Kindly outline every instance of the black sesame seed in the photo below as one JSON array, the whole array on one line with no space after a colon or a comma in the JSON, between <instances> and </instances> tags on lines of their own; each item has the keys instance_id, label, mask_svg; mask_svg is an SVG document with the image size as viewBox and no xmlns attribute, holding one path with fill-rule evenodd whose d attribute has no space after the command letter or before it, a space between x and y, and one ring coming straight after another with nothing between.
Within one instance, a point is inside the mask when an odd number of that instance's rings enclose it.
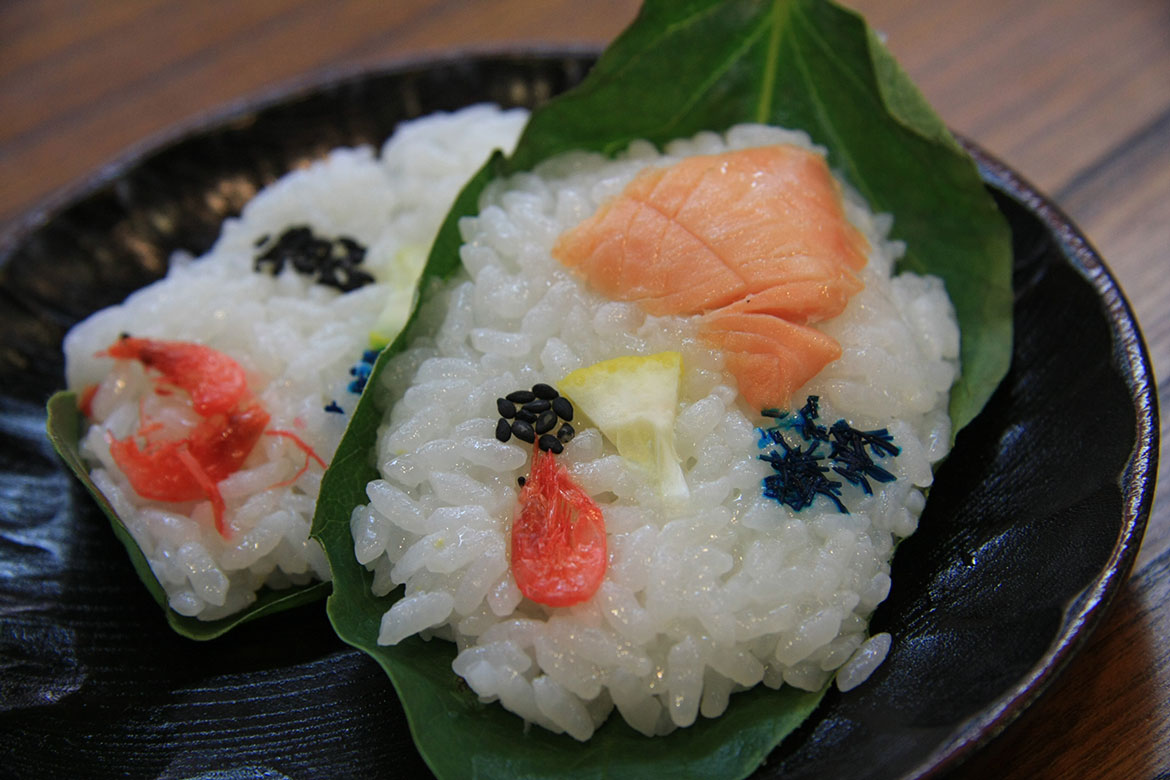
<instances>
[{"instance_id":1,"label":"black sesame seed","mask_svg":"<svg viewBox=\"0 0 1170 780\"><path fill-rule=\"evenodd\" d=\"M535 440L535 433L532 426L528 423L518 419L510 425L511 432L519 439L528 443L533 443Z\"/></svg>"},{"instance_id":2,"label":"black sesame seed","mask_svg":"<svg viewBox=\"0 0 1170 780\"><path fill-rule=\"evenodd\" d=\"M507 442L511 438L512 432L510 424L504 419L500 419L497 424L495 435L498 440L502 442Z\"/></svg>"},{"instance_id":3,"label":"black sesame seed","mask_svg":"<svg viewBox=\"0 0 1170 780\"><path fill-rule=\"evenodd\" d=\"M552 410L547 410L539 415L534 425L534 429L537 434L544 434L552 430L555 426L557 422L557 416Z\"/></svg>"},{"instance_id":4,"label":"black sesame seed","mask_svg":"<svg viewBox=\"0 0 1170 780\"><path fill-rule=\"evenodd\" d=\"M498 412L502 417L510 419L515 417L516 413L516 408L513 403L503 398L498 398L496 403Z\"/></svg>"},{"instance_id":5,"label":"black sesame seed","mask_svg":"<svg viewBox=\"0 0 1170 780\"><path fill-rule=\"evenodd\" d=\"M516 411L516 418L530 424L535 423L537 416L536 414L524 408L522 408Z\"/></svg>"},{"instance_id":6,"label":"black sesame seed","mask_svg":"<svg viewBox=\"0 0 1170 780\"><path fill-rule=\"evenodd\" d=\"M524 404L523 408L528 411L538 415L549 409L551 407L549 400L539 399Z\"/></svg>"},{"instance_id":7,"label":"black sesame seed","mask_svg":"<svg viewBox=\"0 0 1170 780\"><path fill-rule=\"evenodd\" d=\"M525 483L526 483L526 479L524 476L520 476L519 478L518 476L517 482L520 487L524 487Z\"/></svg>"},{"instance_id":8,"label":"black sesame seed","mask_svg":"<svg viewBox=\"0 0 1170 780\"><path fill-rule=\"evenodd\" d=\"M516 390L503 396L515 404L525 404L537 397L531 390Z\"/></svg>"},{"instance_id":9,"label":"black sesame seed","mask_svg":"<svg viewBox=\"0 0 1170 780\"><path fill-rule=\"evenodd\" d=\"M551 407L558 417L567 422L573 420L574 410L572 404L564 396L554 399L551 403Z\"/></svg>"},{"instance_id":10,"label":"black sesame seed","mask_svg":"<svg viewBox=\"0 0 1170 780\"><path fill-rule=\"evenodd\" d=\"M558 430L556 434L558 440L563 443L567 443L575 436L575 431L571 425L565 422Z\"/></svg>"},{"instance_id":11,"label":"black sesame seed","mask_svg":"<svg viewBox=\"0 0 1170 780\"><path fill-rule=\"evenodd\" d=\"M543 383L538 383L532 386L532 393L538 398L547 400L551 400L558 397L559 395L558 391L550 385Z\"/></svg>"},{"instance_id":12,"label":"black sesame seed","mask_svg":"<svg viewBox=\"0 0 1170 780\"><path fill-rule=\"evenodd\" d=\"M344 292L349 292L371 283L375 281L373 276L363 271L357 269L340 266L336 267L342 271L345 278L336 285ZM322 279L318 281L323 284L324 274L322 274Z\"/></svg>"},{"instance_id":13,"label":"black sesame seed","mask_svg":"<svg viewBox=\"0 0 1170 780\"><path fill-rule=\"evenodd\" d=\"M539 440L539 445L540 449L552 452L554 454L560 454L563 450L563 445L556 437L549 434L543 434Z\"/></svg>"},{"instance_id":14,"label":"black sesame seed","mask_svg":"<svg viewBox=\"0 0 1170 780\"><path fill-rule=\"evenodd\" d=\"M312 277L315 283L334 287L346 293L373 282L374 278L368 273L356 267L365 258L365 248L351 238L343 236L332 240L315 236L307 226L293 226L286 230L272 243L269 236L264 236L255 243L255 249L263 252L254 258L254 270L258 272L266 271L274 275L282 273L286 265L291 265L296 272Z\"/></svg>"}]
</instances>

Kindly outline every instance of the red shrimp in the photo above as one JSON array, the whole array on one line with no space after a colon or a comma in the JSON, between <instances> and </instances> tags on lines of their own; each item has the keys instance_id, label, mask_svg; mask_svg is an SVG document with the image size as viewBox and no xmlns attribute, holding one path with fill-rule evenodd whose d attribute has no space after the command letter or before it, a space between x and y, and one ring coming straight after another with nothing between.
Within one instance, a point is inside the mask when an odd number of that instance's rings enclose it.
<instances>
[{"instance_id":1,"label":"red shrimp","mask_svg":"<svg viewBox=\"0 0 1170 780\"><path fill-rule=\"evenodd\" d=\"M104 353L117 359L134 359L162 374L156 381L156 393L165 394L158 386L167 385L185 391L190 397L193 409L202 419L185 438L149 442L142 449L136 438L155 432L159 426L148 422L142 415L135 435L119 440L108 436L111 455L138 494L152 500L179 502L208 498L212 505L217 530L226 537L223 519L225 503L217 488L218 482L238 470L252 450L269 423L270 415L248 392L244 370L233 359L206 346L185 342L123 337ZM316 457L306 445L301 448Z\"/></svg>"},{"instance_id":2,"label":"red shrimp","mask_svg":"<svg viewBox=\"0 0 1170 780\"><path fill-rule=\"evenodd\" d=\"M122 337L105 352L112 358L137 360L147 367L158 370L162 375L161 382L186 391L190 395L194 412L204 417L233 410L244 398L248 391L245 373L236 361L224 354L203 345L186 342Z\"/></svg>"},{"instance_id":3,"label":"red shrimp","mask_svg":"<svg viewBox=\"0 0 1170 780\"><path fill-rule=\"evenodd\" d=\"M237 471L253 448L269 422L269 415L257 402L243 409L214 415L201 421L187 438L149 443L143 451L133 436L118 440L111 437L109 442L111 455L138 494L149 499L171 502L191 501L205 497L211 500L217 532L227 537L223 521L225 505L217 486L218 482Z\"/></svg>"},{"instance_id":4,"label":"red shrimp","mask_svg":"<svg viewBox=\"0 0 1170 780\"><path fill-rule=\"evenodd\" d=\"M81 412L86 418L93 418L93 413L92 408L94 399L98 390L98 384L93 384L84 388L79 399L78 405Z\"/></svg>"},{"instance_id":5,"label":"red shrimp","mask_svg":"<svg viewBox=\"0 0 1170 780\"><path fill-rule=\"evenodd\" d=\"M533 460L532 471L521 492L520 511L513 524L511 546L513 576L522 594L531 600L554 607L569 606L588 600L603 582L607 560L606 535L602 510L571 478L566 469L557 463L552 453L537 448Z\"/></svg>"}]
</instances>

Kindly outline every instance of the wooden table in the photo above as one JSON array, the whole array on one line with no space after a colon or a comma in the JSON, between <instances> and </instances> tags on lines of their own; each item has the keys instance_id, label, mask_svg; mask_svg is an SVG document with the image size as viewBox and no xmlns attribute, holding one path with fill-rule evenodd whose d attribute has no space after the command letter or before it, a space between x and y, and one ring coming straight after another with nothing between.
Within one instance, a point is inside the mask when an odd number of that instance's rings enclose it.
<instances>
[{"instance_id":1,"label":"wooden table","mask_svg":"<svg viewBox=\"0 0 1170 780\"><path fill-rule=\"evenodd\" d=\"M475 2L286 0L168 2L160 0L8 0L0 5L0 229L68 183L94 171L145 138L224 104L324 68L372 63L455 47L542 43L604 44L637 13L635 0L479 0ZM1106 258L1136 311L1158 372L1170 368L1170 114L1170 5L1163 0L1067 0L1035 3L1011 0L855 0L948 123L1015 167L1068 212ZM1157 501L1136 567L1105 622L1049 692L1000 738L952 775L958 778L1155 778L1170 773L1170 611L1161 605L1170 593L1170 503Z\"/></svg>"}]
</instances>

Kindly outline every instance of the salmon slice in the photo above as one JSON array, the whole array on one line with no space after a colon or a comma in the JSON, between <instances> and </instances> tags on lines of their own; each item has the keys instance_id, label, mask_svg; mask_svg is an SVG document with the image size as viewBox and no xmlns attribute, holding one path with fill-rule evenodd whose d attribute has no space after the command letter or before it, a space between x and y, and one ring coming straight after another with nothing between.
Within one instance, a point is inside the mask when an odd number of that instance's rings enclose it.
<instances>
[{"instance_id":1,"label":"salmon slice","mask_svg":"<svg viewBox=\"0 0 1170 780\"><path fill-rule=\"evenodd\" d=\"M781 145L687 158L667 168L650 168L639 173L618 197L603 205L598 212L561 236L552 254L567 266L578 269L598 291L616 300L638 301L651 314L701 313L771 288L795 275L807 279L810 272L839 279L865 266L867 247L864 237L845 219L838 187L820 154L799 147Z\"/></svg>"},{"instance_id":2,"label":"salmon slice","mask_svg":"<svg viewBox=\"0 0 1170 780\"><path fill-rule=\"evenodd\" d=\"M825 365L841 356L841 348L836 340L810 327L766 314L730 312L721 309L704 316L700 322L700 335L724 351L726 369L736 376L743 399L755 410L785 407L794 392L818 373Z\"/></svg>"},{"instance_id":3,"label":"salmon slice","mask_svg":"<svg viewBox=\"0 0 1170 780\"><path fill-rule=\"evenodd\" d=\"M850 298L864 287L862 283L851 275L841 279L793 280L761 292L751 294L715 311L766 314L801 324L835 317L844 310ZM816 314L816 318L810 318L810 314Z\"/></svg>"},{"instance_id":4,"label":"salmon slice","mask_svg":"<svg viewBox=\"0 0 1170 780\"><path fill-rule=\"evenodd\" d=\"M820 154L797 146L777 145L688 158L668 167L649 168L636 175L619 196L602 205L596 214L560 236L553 249L554 257L583 276L593 288L612 299L637 302L654 315L705 315L726 308L726 315L753 315L745 319L706 318L702 330L709 342L729 352L729 368L739 381L741 392L752 406L784 406L790 393L840 353L831 338L810 338L804 329L777 328L769 319L804 325L837 316L862 285L856 274L867 262L868 243L844 216L840 189ZM767 338L794 339L780 351L764 349L758 342L744 339L746 332ZM833 344L837 353L826 359L825 339ZM824 360L810 375L808 369L819 360ZM804 349L809 354L790 357Z\"/></svg>"}]
</instances>

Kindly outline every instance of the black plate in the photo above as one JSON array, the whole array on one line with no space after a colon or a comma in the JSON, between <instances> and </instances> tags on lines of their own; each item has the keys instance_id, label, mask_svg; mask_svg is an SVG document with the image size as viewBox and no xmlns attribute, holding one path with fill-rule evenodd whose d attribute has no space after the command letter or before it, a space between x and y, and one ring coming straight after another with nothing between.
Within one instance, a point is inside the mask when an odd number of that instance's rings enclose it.
<instances>
[{"instance_id":1,"label":"black plate","mask_svg":"<svg viewBox=\"0 0 1170 780\"><path fill-rule=\"evenodd\" d=\"M208 249L222 222L262 185L334 146L381 142L401 119L481 101L529 105L578 82L593 59L587 51L532 54L461 56L325 78L227 111L133 153L30 217L0 244L0 765L12 777L112 775L179 777L415 777L425 773L388 680L373 661L334 638L321 603L248 624L209 644L178 638L136 577L100 511L60 464L43 435L45 399L63 384L61 338L71 324L159 276L171 251ZM777 750L758 774L764 777L918 777L943 772L1003 728L1047 685L1095 626L1132 565L1150 508L1157 455L1157 410L1148 358L1128 306L1099 258L1057 209L1005 167L973 148L986 179L1013 227L1015 262L1015 340L1012 370L979 419L965 430L938 477L917 534L898 548L892 591L873 623L895 637L889 659L866 685L846 695L830 692L812 719Z\"/></svg>"}]
</instances>

